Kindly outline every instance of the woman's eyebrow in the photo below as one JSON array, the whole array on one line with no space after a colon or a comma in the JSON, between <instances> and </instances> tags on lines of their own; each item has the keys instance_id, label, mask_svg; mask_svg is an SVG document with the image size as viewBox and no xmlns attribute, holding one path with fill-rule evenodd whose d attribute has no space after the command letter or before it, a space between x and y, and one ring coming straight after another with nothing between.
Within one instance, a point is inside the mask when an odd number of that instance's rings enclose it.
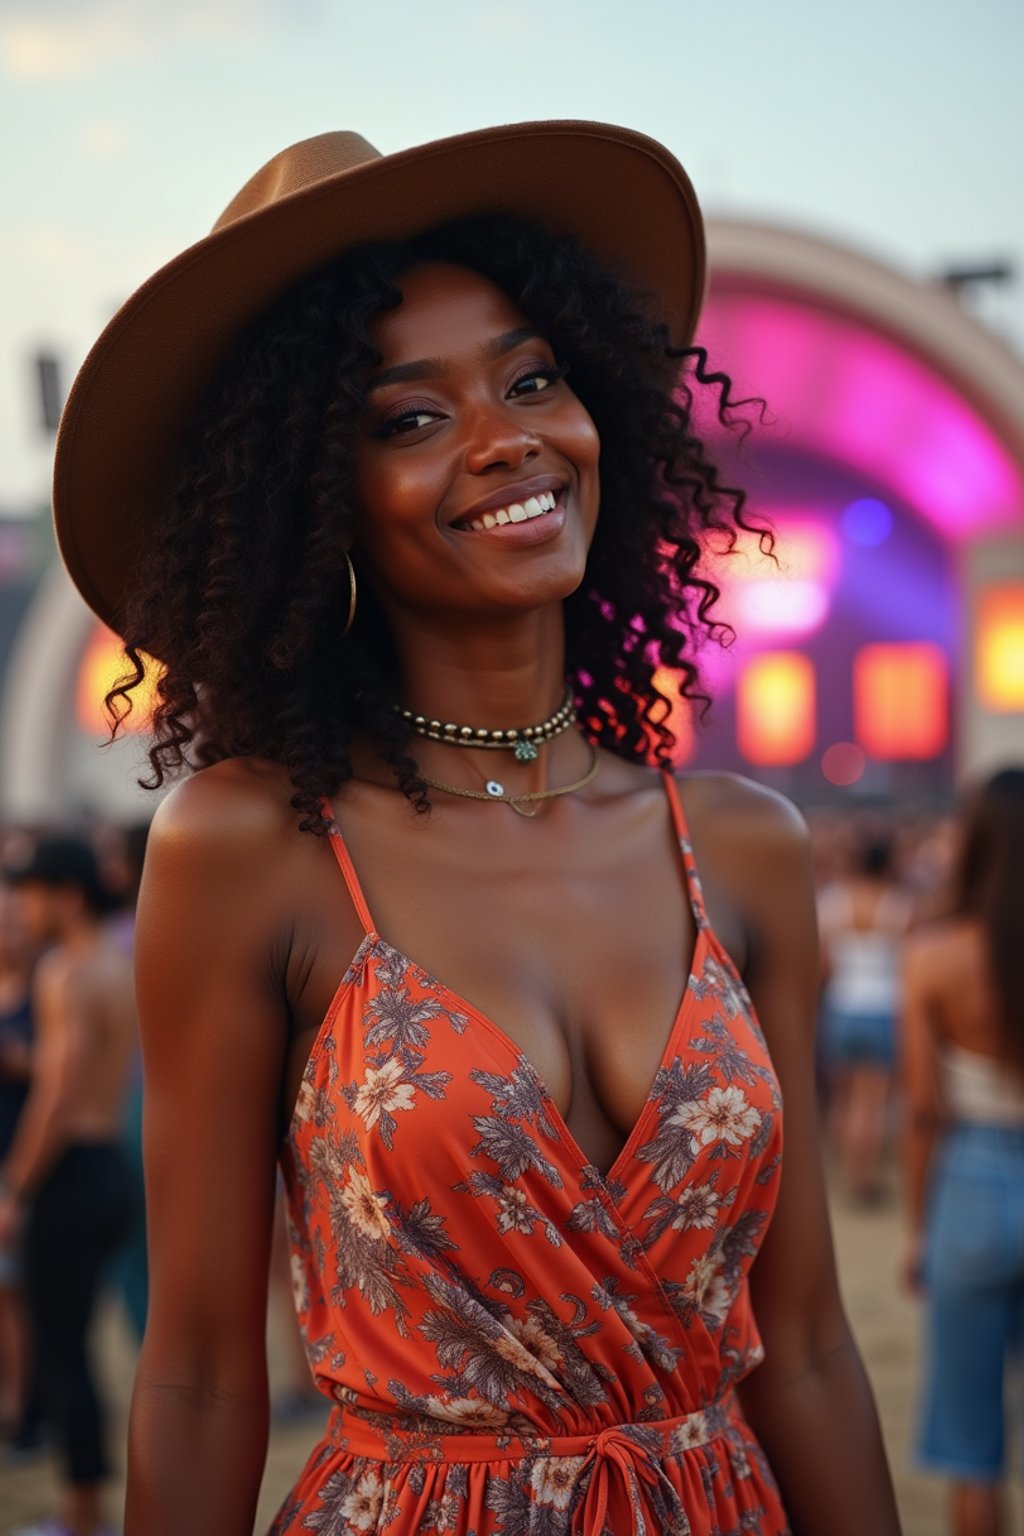
<instances>
[{"instance_id":1,"label":"woman's eyebrow","mask_svg":"<svg viewBox=\"0 0 1024 1536\"><path fill-rule=\"evenodd\" d=\"M541 339L539 332L532 326L526 325L506 332L489 343L485 349L485 354L489 360L493 360L505 354L526 341Z\"/></svg>"},{"instance_id":2,"label":"woman's eyebrow","mask_svg":"<svg viewBox=\"0 0 1024 1536\"><path fill-rule=\"evenodd\" d=\"M367 394L392 383L408 382L443 375L447 369L444 360L439 358L427 358L396 365L383 369L370 378L366 385ZM528 340L542 339L533 326L522 326L506 332L487 343L483 350L485 359L489 361L495 360Z\"/></svg>"}]
</instances>

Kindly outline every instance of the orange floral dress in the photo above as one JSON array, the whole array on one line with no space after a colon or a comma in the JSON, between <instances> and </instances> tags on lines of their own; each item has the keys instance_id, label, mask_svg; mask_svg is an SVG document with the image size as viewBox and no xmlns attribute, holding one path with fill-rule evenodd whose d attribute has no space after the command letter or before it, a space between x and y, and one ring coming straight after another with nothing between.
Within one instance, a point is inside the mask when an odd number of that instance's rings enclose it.
<instances>
[{"instance_id":1,"label":"orange floral dress","mask_svg":"<svg viewBox=\"0 0 1024 1536\"><path fill-rule=\"evenodd\" d=\"M788 1526L768 1464L735 1399L733 1387L763 1357L746 1278L772 1214L780 1172L781 1104L778 1083L749 996L707 920L675 782L665 775L697 929L692 971L643 1111L612 1167L604 1175L588 1161L526 1056L498 1026L387 942L374 926L337 824L330 818L331 841L366 932L314 1043L283 1152L297 1307L315 1380L335 1405L327 1429L274 1522L272 1536L435 1533L439 1536L785 1536Z\"/></svg>"}]
</instances>

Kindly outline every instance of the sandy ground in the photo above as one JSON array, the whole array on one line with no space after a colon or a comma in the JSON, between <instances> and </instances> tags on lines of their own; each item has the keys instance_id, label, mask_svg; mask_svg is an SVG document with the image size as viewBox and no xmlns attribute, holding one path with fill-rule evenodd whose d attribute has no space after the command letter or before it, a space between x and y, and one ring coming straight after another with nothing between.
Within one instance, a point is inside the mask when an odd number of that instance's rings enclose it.
<instances>
[{"instance_id":1,"label":"sandy ground","mask_svg":"<svg viewBox=\"0 0 1024 1536\"><path fill-rule=\"evenodd\" d=\"M945 1529L942 1484L913 1470L909 1453L918 1362L918 1311L912 1300L899 1292L894 1277L900 1245L900 1225L896 1201L869 1211L849 1210L841 1200L833 1197L833 1222L845 1302L877 1396L906 1536L939 1536ZM12 1531L51 1509L52 1465L45 1456L25 1465L0 1469L0 1532ZM318 1435L317 1425L308 1422L297 1428L276 1430L272 1437L256 1529L263 1532ZM115 1444L121 1445L135 1355L121 1319L112 1305L105 1308L97 1329L97 1344L114 1413ZM280 1385L283 1357L279 1327L270 1329L271 1376ZM1014 1490L1015 1529L1023 1530L1024 1499ZM123 1490L120 1484L111 1490L110 1514L117 1515Z\"/></svg>"}]
</instances>

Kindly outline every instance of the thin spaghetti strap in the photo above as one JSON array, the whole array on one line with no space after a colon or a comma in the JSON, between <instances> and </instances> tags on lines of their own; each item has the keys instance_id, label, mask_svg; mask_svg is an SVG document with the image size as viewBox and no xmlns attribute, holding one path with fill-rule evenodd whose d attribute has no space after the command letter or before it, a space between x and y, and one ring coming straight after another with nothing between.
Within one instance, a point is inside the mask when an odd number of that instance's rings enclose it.
<instances>
[{"instance_id":1,"label":"thin spaghetti strap","mask_svg":"<svg viewBox=\"0 0 1024 1536\"><path fill-rule=\"evenodd\" d=\"M329 799L323 796L321 802L327 827L330 842L340 867L357 914L365 932L377 933L353 864Z\"/></svg>"},{"instance_id":2,"label":"thin spaghetti strap","mask_svg":"<svg viewBox=\"0 0 1024 1536\"><path fill-rule=\"evenodd\" d=\"M671 771L663 770L662 776L682 854L688 895L697 927L704 928L708 923L701 884L694 857L684 810L677 783Z\"/></svg>"}]
</instances>

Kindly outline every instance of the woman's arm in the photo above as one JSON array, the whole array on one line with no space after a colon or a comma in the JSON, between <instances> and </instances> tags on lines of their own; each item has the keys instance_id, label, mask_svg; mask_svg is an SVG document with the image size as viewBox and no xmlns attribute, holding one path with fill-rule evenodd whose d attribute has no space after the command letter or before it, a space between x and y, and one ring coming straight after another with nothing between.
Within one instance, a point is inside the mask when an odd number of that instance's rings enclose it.
<instances>
[{"instance_id":1,"label":"woman's arm","mask_svg":"<svg viewBox=\"0 0 1024 1536\"><path fill-rule=\"evenodd\" d=\"M136 1378L130 1421L126 1536L245 1536L251 1534L265 1457L269 1419L265 1343L267 1290L281 1078L286 1037L285 1007L268 962L278 917L265 824L271 814L235 780L211 768L179 786L158 809L149 841L136 933L136 968L144 1069L144 1146L151 1290L148 1322Z\"/></svg>"},{"instance_id":2,"label":"woman's arm","mask_svg":"<svg viewBox=\"0 0 1024 1536\"><path fill-rule=\"evenodd\" d=\"M794 1536L897 1536L900 1523L872 1394L840 1300L824 1189L814 1074L814 1033L819 969L812 876L807 828L789 802L752 785L738 783L730 821L731 869L721 866L752 939L747 980L781 1085L784 1102L784 1155L778 1207L751 1274L752 1302L766 1350L764 1362L740 1385L741 1404L775 1471Z\"/></svg>"}]
</instances>

